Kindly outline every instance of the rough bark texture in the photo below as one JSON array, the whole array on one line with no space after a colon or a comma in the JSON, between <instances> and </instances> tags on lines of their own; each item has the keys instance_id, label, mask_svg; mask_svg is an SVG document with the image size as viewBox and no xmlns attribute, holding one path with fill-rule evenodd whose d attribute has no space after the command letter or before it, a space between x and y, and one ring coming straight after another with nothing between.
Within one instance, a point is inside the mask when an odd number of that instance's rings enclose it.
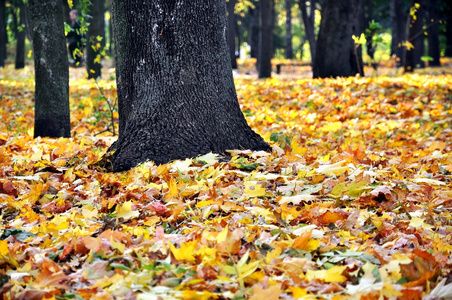
<instances>
[{"instance_id":1,"label":"rough bark texture","mask_svg":"<svg viewBox=\"0 0 452 300\"><path fill-rule=\"evenodd\" d=\"M95 78L101 77L101 52L105 44L105 27L104 10L105 0L91 0L91 4L89 7L92 18L88 20L89 24L87 36L87 66L88 78Z\"/></svg>"},{"instance_id":2,"label":"rough bark texture","mask_svg":"<svg viewBox=\"0 0 452 300\"><path fill-rule=\"evenodd\" d=\"M316 48L315 61L313 69L314 78L319 78L343 76L354 76L358 74L364 75L362 69L362 57L356 49L351 35L359 35L358 31L359 25L359 12L362 5L359 0L345 0L341 1L331 0L326 0L322 9L322 19Z\"/></svg>"},{"instance_id":3,"label":"rough bark texture","mask_svg":"<svg viewBox=\"0 0 452 300\"><path fill-rule=\"evenodd\" d=\"M119 101L120 131L118 141L111 147L114 151L109 159L111 170L116 171L126 170L149 159L158 164L211 152L221 153L228 149L270 150L268 144L248 126L239 106L234 85L226 37L226 1L210 0L195 0L191 1L173 0L113 0L114 33L116 44L118 100Z\"/></svg>"},{"instance_id":4,"label":"rough bark texture","mask_svg":"<svg viewBox=\"0 0 452 300\"><path fill-rule=\"evenodd\" d=\"M17 33L16 39L17 39L16 45L16 49L15 68L17 69L21 69L25 67L25 49L26 27L26 14L27 16L26 10L26 6L23 1L18 1L19 5L20 14L19 15L19 25L21 28Z\"/></svg>"},{"instance_id":5,"label":"rough bark texture","mask_svg":"<svg viewBox=\"0 0 452 300\"><path fill-rule=\"evenodd\" d=\"M272 69L271 61L273 53L273 41L274 7L274 0L261 0L260 11L260 20L259 43L258 68L258 78L267 78L271 77L271 73Z\"/></svg>"},{"instance_id":6,"label":"rough bark texture","mask_svg":"<svg viewBox=\"0 0 452 300\"><path fill-rule=\"evenodd\" d=\"M7 38L6 31L6 19L5 4L5 0L0 0L0 67L5 67L6 51Z\"/></svg>"},{"instance_id":7,"label":"rough bark texture","mask_svg":"<svg viewBox=\"0 0 452 300\"><path fill-rule=\"evenodd\" d=\"M411 6L414 7L417 2L420 6L415 13L415 17L410 16L408 23L408 41L415 47L411 49L405 47L404 57L405 55L404 64L404 72L412 72L416 68L421 68L425 67L425 65L421 58L425 54L424 35L424 27L425 7L424 0L421 1L417 0L413 0Z\"/></svg>"},{"instance_id":8,"label":"rough bark texture","mask_svg":"<svg viewBox=\"0 0 452 300\"><path fill-rule=\"evenodd\" d=\"M390 7L390 11L392 31L391 50L391 54L396 56L396 66L399 67L403 65L404 48L402 44L405 40L406 36L406 32L407 14L403 5L403 0L391 0Z\"/></svg>"},{"instance_id":9,"label":"rough bark texture","mask_svg":"<svg viewBox=\"0 0 452 300\"><path fill-rule=\"evenodd\" d=\"M64 32L62 5L60 0L49 0L45 1L37 0L28 0L31 23L35 70L35 116L34 133L35 137L41 136L52 137L70 137L70 124L68 71L68 60Z\"/></svg>"},{"instance_id":10,"label":"rough bark texture","mask_svg":"<svg viewBox=\"0 0 452 300\"><path fill-rule=\"evenodd\" d=\"M306 34L309 44L310 48L311 60L311 64L313 65L315 61L316 46L317 40L316 42L315 27L315 11L316 1L314 0L309 1L310 5L309 14L308 11L307 4L308 0L299 0L299 6L302 14L302 18Z\"/></svg>"},{"instance_id":11,"label":"rough bark texture","mask_svg":"<svg viewBox=\"0 0 452 300\"><path fill-rule=\"evenodd\" d=\"M441 66L440 59L440 53L439 30L439 13L438 15L439 0L431 0L425 4L427 4L427 15L426 19L428 36L428 54L433 60L429 62L429 66L437 67Z\"/></svg>"},{"instance_id":12,"label":"rough bark texture","mask_svg":"<svg viewBox=\"0 0 452 300\"><path fill-rule=\"evenodd\" d=\"M285 55L287 59L293 59L293 48L292 41L293 37L292 30L292 0L285 0L286 20L286 27L285 25L286 31L286 51Z\"/></svg>"},{"instance_id":13,"label":"rough bark texture","mask_svg":"<svg viewBox=\"0 0 452 300\"><path fill-rule=\"evenodd\" d=\"M233 69L237 69L237 62L235 53L236 49L236 42L235 42L237 30L237 25L236 16L234 12L236 2L238 1L234 0L229 0L227 3L227 24L228 22L227 31L227 38L229 49L229 53L231 60L231 65Z\"/></svg>"}]
</instances>

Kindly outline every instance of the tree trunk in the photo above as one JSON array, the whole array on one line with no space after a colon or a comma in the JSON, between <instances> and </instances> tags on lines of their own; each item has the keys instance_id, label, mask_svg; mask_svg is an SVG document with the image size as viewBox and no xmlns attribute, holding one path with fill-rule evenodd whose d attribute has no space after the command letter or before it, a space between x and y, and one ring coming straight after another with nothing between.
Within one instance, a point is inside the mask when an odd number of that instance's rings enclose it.
<instances>
[{"instance_id":1,"label":"tree trunk","mask_svg":"<svg viewBox=\"0 0 452 300\"><path fill-rule=\"evenodd\" d=\"M441 66L440 59L440 53L439 30L439 16L438 12L439 0L430 0L427 4L427 19L426 17L427 22L428 42L428 54L433 60L429 62L429 66L436 67Z\"/></svg>"},{"instance_id":2,"label":"tree trunk","mask_svg":"<svg viewBox=\"0 0 452 300\"><path fill-rule=\"evenodd\" d=\"M7 36L6 27L6 13L5 0L0 0L0 67L4 67L5 66L6 52Z\"/></svg>"},{"instance_id":3,"label":"tree trunk","mask_svg":"<svg viewBox=\"0 0 452 300\"><path fill-rule=\"evenodd\" d=\"M260 13L260 20L259 43L258 68L258 78L267 78L271 77L271 73L272 69L271 61L273 52L273 35L274 13L274 0L261 0Z\"/></svg>"},{"instance_id":4,"label":"tree trunk","mask_svg":"<svg viewBox=\"0 0 452 300\"><path fill-rule=\"evenodd\" d=\"M286 20L286 58L289 59L293 59L293 48L292 41L293 37L292 30L292 0L285 0Z\"/></svg>"},{"instance_id":5,"label":"tree trunk","mask_svg":"<svg viewBox=\"0 0 452 300\"><path fill-rule=\"evenodd\" d=\"M445 1L445 5L446 27L445 38L446 36L446 46L444 56L447 57L452 57L452 3L449 2L451 1Z\"/></svg>"},{"instance_id":6,"label":"tree trunk","mask_svg":"<svg viewBox=\"0 0 452 300\"><path fill-rule=\"evenodd\" d=\"M105 43L105 27L104 10L105 0L91 0L91 4L89 7L92 18L88 21L89 23L87 35L87 65L88 79L95 79L101 77L101 64L102 54Z\"/></svg>"},{"instance_id":7,"label":"tree trunk","mask_svg":"<svg viewBox=\"0 0 452 300\"><path fill-rule=\"evenodd\" d=\"M65 39L62 6L60 0L28 0L31 21L35 71L35 113L34 136L61 137L70 137L69 85L68 80L69 79L68 62Z\"/></svg>"},{"instance_id":8,"label":"tree trunk","mask_svg":"<svg viewBox=\"0 0 452 300\"><path fill-rule=\"evenodd\" d=\"M315 26L315 11L316 1L314 0L309 1L310 3L310 9L308 15L307 0L299 0L299 5L302 16L304 26L306 34L310 48L311 60L311 64L314 65L315 59L316 47L317 41L316 43Z\"/></svg>"},{"instance_id":9,"label":"tree trunk","mask_svg":"<svg viewBox=\"0 0 452 300\"><path fill-rule=\"evenodd\" d=\"M17 43L16 44L16 51L15 68L17 69L21 69L25 67L25 49L26 27L26 15L27 17L26 8L27 10L26 5L22 0L19 0L19 8L20 12L19 17L19 26L16 38Z\"/></svg>"},{"instance_id":10,"label":"tree trunk","mask_svg":"<svg viewBox=\"0 0 452 300\"><path fill-rule=\"evenodd\" d=\"M405 56L404 63L404 72L412 72L416 68L421 68L425 67L425 65L421 58L425 54L424 37L424 27L425 6L424 1L417 0L413 0L410 8L412 11L417 3L419 5L414 14L410 16L408 23L408 42L412 44L413 47L406 46L404 54Z\"/></svg>"},{"instance_id":11,"label":"tree trunk","mask_svg":"<svg viewBox=\"0 0 452 300\"><path fill-rule=\"evenodd\" d=\"M235 41L237 29L237 25L236 16L234 11L236 2L238 1L234 0L229 0L227 3L227 24L228 22L227 31L227 38L229 49L229 53L231 61L231 65L233 69L237 69L237 63L235 51L236 51L235 45Z\"/></svg>"},{"instance_id":12,"label":"tree trunk","mask_svg":"<svg viewBox=\"0 0 452 300\"><path fill-rule=\"evenodd\" d=\"M71 20L69 15L71 8L70 8L67 0L62 0L63 12L63 13L64 18L63 19L66 24L71 24Z\"/></svg>"},{"instance_id":13,"label":"tree trunk","mask_svg":"<svg viewBox=\"0 0 452 300\"><path fill-rule=\"evenodd\" d=\"M158 164L212 152L221 153L228 149L269 150L269 146L248 126L237 101L225 32L226 28L226 1L210 0L176 1L162 0L114 0L112 8L115 43L119 114L119 137L110 149L115 151L106 156L104 161L111 163L107 166L110 170L119 171L128 169L147 160L151 160Z\"/></svg>"},{"instance_id":14,"label":"tree trunk","mask_svg":"<svg viewBox=\"0 0 452 300\"><path fill-rule=\"evenodd\" d=\"M330 0L326 0L322 9L322 20L320 26L319 36L317 42L314 67L313 70L314 78L319 78L343 76L354 76L357 74L364 75L362 67L362 58L352 39L352 35L359 35L358 30L360 23L356 20L360 19L358 14L362 7L360 0L346 0L340 1Z\"/></svg>"},{"instance_id":15,"label":"tree trunk","mask_svg":"<svg viewBox=\"0 0 452 300\"><path fill-rule=\"evenodd\" d=\"M255 4L255 8L253 9L250 8L249 14L251 15L251 19L249 33L250 55L253 58L257 58L259 54L259 24L260 6L260 2L256 2Z\"/></svg>"},{"instance_id":16,"label":"tree trunk","mask_svg":"<svg viewBox=\"0 0 452 300\"><path fill-rule=\"evenodd\" d=\"M406 38L406 31L407 15L403 6L403 0L391 0L390 7L390 11L392 31L391 50L391 55L395 55L396 59L396 66L399 67L403 66L404 48L402 45Z\"/></svg>"},{"instance_id":17,"label":"tree trunk","mask_svg":"<svg viewBox=\"0 0 452 300\"><path fill-rule=\"evenodd\" d=\"M364 11L365 13L363 14L364 18L363 25L360 31L361 32L365 32L366 34L366 51L367 55L371 58L371 61L374 61L375 50L375 46L373 43L373 37L375 33L371 28L369 33L365 30L368 29L371 22L374 20L373 15L373 1L371 0L366 0L365 3L364 7Z\"/></svg>"}]
</instances>

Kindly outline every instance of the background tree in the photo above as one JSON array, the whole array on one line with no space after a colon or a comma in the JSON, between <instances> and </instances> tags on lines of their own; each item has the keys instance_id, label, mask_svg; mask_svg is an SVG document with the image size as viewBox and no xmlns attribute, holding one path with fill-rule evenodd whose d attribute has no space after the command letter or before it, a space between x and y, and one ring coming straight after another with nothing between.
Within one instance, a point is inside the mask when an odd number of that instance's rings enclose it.
<instances>
[{"instance_id":1,"label":"background tree","mask_svg":"<svg viewBox=\"0 0 452 300\"><path fill-rule=\"evenodd\" d=\"M177 2L165 0L114 0L112 8L115 40L116 64L119 112L119 137L110 149L114 151L109 159L111 170L116 171L125 170L147 160L152 160L158 164L181 158L192 157L210 152L221 153L228 149L241 149L268 150L269 146L248 126L238 104L233 79L228 48L224 33L226 28L226 2L214 0L198 0Z\"/></svg>"},{"instance_id":2,"label":"background tree","mask_svg":"<svg viewBox=\"0 0 452 300\"><path fill-rule=\"evenodd\" d=\"M237 23L235 11L235 7L237 0L230 0L228 1L227 2L227 38L229 49L229 53L231 60L231 65L233 69L237 69L236 50L236 43Z\"/></svg>"},{"instance_id":3,"label":"background tree","mask_svg":"<svg viewBox=\"0 0 452 300\"><path fill-rule=\"evenodd\" d=\"M271 73L272 69L271 61L273 54L273 40L274 18L274 0L260 0L260 19L259 44L258 67L258 78L266 78L271 77Z\"/></svg>"},{"instance_id":4,"label":"background tree","mask_svg":"<svg viewBox=\"0 0 452 300\"><path fill-rule=\"evenodd\" d=\"M396 66L400 67L403 65L404 51L403 43L406 39L407 15L403 0L391 0L390 6L391 18L392 35L391 44L391 55L395 55L396 59Z\"/></svg>"},{"instance_id":5,"label":"background tree","mask_svg":"<svg viewBox=\"0 0 452 300\"><path fill-rule=\"evenodd\" d=\"M25 43L27 28L26 24L28 23L27 21L28 15L27 11L27 7L23 0L18 0L17 3L19 9L19 13L18 26L16 36L16 51L15 68L20 69L25 67Z\"/></svg>"},{"instance_id":6,"label":"background tree","mask_svg":"<svg viewBox=\"0 0 452 300\"><path fill-rule=\"evenodd\" d=\"M315 25L315 18L316 0L299 0L299 6L302 16L303 23L308 41L310 49L311 57L311 64L313 65L315 61L316 46L317 42L316 40Z\"/></svg>"},{"instance_id":7,"label":"background tree","mask_svg":"<svg viewBox=\"0 0 452 300\"><path fill-rule=\"evenodd\" d=\"M6 54L7 36L6 27L6 5L5 0L0 0L0 67L4 67L5 66Z\"/></svg>"},{"instance_id":8,"label":"background tree","mask_svg":"<svg viewBox=\"0 0 452 300\"><path fill-rule=\"evenodd\" d=\"M101 60L104 55L105 39L105 21L104 14L105 0L91 0L91 3L88 7L90 13L88 14L92 17L88 21L89 23L87 37L87 58L86 63L88 75L88 79L93 78L95 79L101 77Z\"/></svg>"},{"instance_id":9,"label":"background tree","mask_svg":"<svg viewBox=\"0 0 452 300\"><path fill-rule=\"evenodd\" d=\"M292 30L292 0L285 0L286 21L285 23L286 33L286 49L285 53L287 59L293 59L293 48L292 41L293 37Z\"/></svg>"},{"instance_id":10,"label":"background tree","mask_svg":"<svg viewBox=\"0 0 452 300\"><path fill-rule=\"evenodd\" d=\"M411 4L409 21L408 22L408 34L407 41L404 52L404 72L412 72L415 68L420 67L424 67L425 65L421 57L425 55L424 36L424 28L425 5L424 0L413 0Z\"/></svg>"},{"instance_id":11,"label":"background tree","mask_svg":"<svg viewBox=\"0 0 452 300\"><path fill-rule=\"evenodd\" d=\"M35 71L35 113L34 136L61 137L70 137L70 124L68 70L68 58L66 50L66 45L64 33L63 16L63 9L60 0L49 0L45 1L37 0L28 0L31 21Z\"/></svg>"},{"instance_id":12,"label":"background tree","mask_svg":"<svg viewBox=\"0 0 452 300\"><path fill-rule=\"evenodd\" d=\"M445 23L446 27L445 32L445 41L446 39L445 46L445 51L444 55L447 57L452 57L452 3L449 1L444 1L443 6L444 6L444 10L443 14L445 17Z\"/></svg>"},{"instance_id":13,"label":"background tree","mask_svg":"<svg viewBox=\"0 0 452 300\"><path fill-rule=\"evenodd\" d=\"M320 26L316 49L315 60L313 71L314 78L319 78L343 76L354 76L358 74L364 75L362 67L362 58L355 50L355 46L352 37L354 35L359 35L358 28L360 28L359 19L362 4L361 0L345 0L341 1L329 0L325 0L322 6L322 18Z\"/></svg>"},{"instance_id":14,"label":"background tree","mask_svg":"<svg viewBox=\"0 0 452 300\"><path fill-rule=\"evenodd\" d=\"M439 17L439 0L431 0L426 2L426 22L428 42L428 56L432 59L429 63L429 66L434 66L436 67L441 65L440 60L440 53L439 30L439 24L440 26Z\"/></svg>"},{"instance_id":15,"label":"background tree","mask_svg":"<svg viewBox=\"0 0 452 300\"><path fill-rule=\"evenodd\" d=\"M253 58L257 58L259 54L259 32L260 24L259 26L260 14L260 2L256 2L255 4L254 2L254 7L250 7L248 13L250 21L249 22L249 37L248 41L250 46L250 56Z\"/></svg>"}]
</instances>

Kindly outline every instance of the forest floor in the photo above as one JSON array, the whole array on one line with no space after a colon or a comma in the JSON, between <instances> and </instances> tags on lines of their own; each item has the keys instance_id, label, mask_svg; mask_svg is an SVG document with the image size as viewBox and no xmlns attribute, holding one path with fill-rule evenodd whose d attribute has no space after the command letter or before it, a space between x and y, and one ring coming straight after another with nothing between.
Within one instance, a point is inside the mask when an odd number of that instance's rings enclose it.
<instances>
[{"instance_id":1,"label":"forest floor","mask_svg":"<svg viewBox=\"0 0 452 300\"><path fill-rule=\"evenodd\" d=\"M421 70L403 76L397 69L381 68L376 76L312 80L308 67L283 67L282 74L267 80L258 80L245 64L236 74L236 86L242 109L251 127L272 144L273 152L230 151L230 162L221 162L212 154L158 166L147 162L127 172L107 173L93 167L114 139L110 132L103 132L111 123L111 113L106 98L113 102L116 96L113 70L104 69L104 79L97 83L84 79L86 70L70 69L72 139L33 138L33 71L31 67L18 71L9 66L0 71L0 298L7 299L276 299L451 299L452 292L452 63L447 61L446 67Z\"/></svg>"}]
</instances>

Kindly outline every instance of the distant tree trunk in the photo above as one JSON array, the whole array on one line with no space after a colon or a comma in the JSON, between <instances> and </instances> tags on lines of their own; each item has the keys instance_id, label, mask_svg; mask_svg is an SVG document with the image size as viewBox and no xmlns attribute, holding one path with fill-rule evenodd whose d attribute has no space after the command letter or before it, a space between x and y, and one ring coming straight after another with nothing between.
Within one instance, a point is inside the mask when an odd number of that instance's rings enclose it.
<instances>
[{"instance_id":1,"label":"distant tree trunk","mask_svg":"<svg viewBox=\"0 0 452 300\"><path fill-rule=\"evenodd\" d=\"M307 0L299 0L299 5L302 15L303 22L306 34L310 47L311 60L311 64L314 65L315 59L316 47L317 41L316 43L315 26L315 11L316 1L314 0L309 1L310 5L309 13L308 15Z\"/></svg>"},{"instance_id":2,"label":"distant tree trunk","mask_svg":"<svg viewBox=\"0 0 452 300\"><path fill-rule=\"evenodd\" d=\"M16 51L15 68L17 69L21 69L25 67L25 50L26 26L26 17L27 19L26 4L21 0L18 1L19 5L19 11L20 9L19 19L19 27L16 38L17 41L16 46Z\"/></svg>"},{"instance_id":3,"label":"distant tree trunk","mask_svg":"<svg viewBox=\"0 0 452 300\"><path fill-rule=\"evenodd\" d=\"M5 0L0 0L0 67L4 67L5 66L6 52L7 36L6 27L6 19Z\"/></svg>"},{"instance_id":4,"label":"distant tree trunk","mask_svg":"<svg viewBox=\"0 0 452 300\"><path fill-rule=\"evenodd\" d=\"M108 29L109 27L109 47L108 52L111 58L111 61L113 66L115 65L115 61L116 59L114 53L114 37L113 33L112 14L112 0L108 0L108 5L110 13L110 19L108 20L109 24Z\"/></svg>"},{"instance_id":5,"label":"distant tree trunk","mask_svg":"<svg viewBox=\"0 0 452 300\"><path fill-rule=\"evenodd\" d=\"M71 24L71 20L69 14L71 8L70 8L67 0L62 0L63 12L64 18L64 22L67 24Z\"/></svg>"},{"instance_id":6,"label":"distant tree trunk","mask_svg":"<svg viewBox=\"0 0 452 300\"><path fill-rule=\"evenodd\" d=\"M95 79L101 77L101 65L102 53L105 43L105 31L104 10L105 0L91 0L91 4L89 7L92 19L88 20L89 24L87 36L87 65L88 79L94 78Z\"/></svg>"},{"instance_id":7,"label":"distant tree trunk","mask_svg":"<svg viewBox=\"0 0 452 300\"><path fill-rule=\"evenodd\" d=\"M274 13L274 0L261 0L260 13L260 21L259 44L258 67L258 78L267 78L271 77L271 73L272 69L271 61L273 53L273 35Z\"/></svg>"},{"instance_id":8,"label":"distant tree trunk","mask_svg":"<svg viewBox=\"0 0 452 300\"><path fill-rule=\"evenodd\" d=\"M235 52L236 50L235 45L235 41L237 29L237 25L236 16L234 11L236 2L238 1L234 0L229 0L227 3L227 24L228 22L227 31L227 39L229 48L229 52L231 61L231 65L233 69L237 69L237 62Z\"/></svg>"},{"instance_id":9,"label":"distant tree trunk","mask_svg":"<svg viewBox=\"0 0 452 300\"><path fill-rule=\"evenodd\" d=\"M452 57L452 17L448 17L450 18L446 21L446 43L445 56L448 57Z\"/></svg>"},{"instance_id":10,"label":"distant tree trunk","mask_svg":"<svg viewBox=\"0 0 452 300\"><path fill-rule=\"evenodd\" d=\"M373 17L373 1L371 0L365 0L364 7L364 21L362 25L363 25L360 31L366 33L366 49L367 55L372 59L370 60L374 61L375 50L375 46L373 43L373 36L375 33L371 28L369 33L366 29L368 29L370 24L374 18Z\"/></svg>"},{"instance_id":11,"label":"distant tree trunk","mask_svg":"<svg viewBox=\"0 0 452 300\"><path fill-rule=\"evenodd\" d=\"M355 46L351 35L359 35L358 30L360 23L356 20L360 19L358 14L362 7L360 0L345 0L341 1L331 0L325 0L322 9L322 18L316 50L315 59L313 70L314 78L319 78L343 76L354 76L357 74L364 75L362 67L362 58Z\"/></svg>"},{"instance_id":12,"label":"distant tree trunk","mask_svg":"<svg viewBox=\"0 0 452 300\"><path fill-rule=\"evenodd\" d=\"M402 44L406 39L406 33L407 15L403 6L403 0L391 0L390 7L390 11L392 31L391 54L396 56L396 66L399 67L403 66L404 48Z\"/></svg>"},{"instance_id":13,"label":"distant tree trunk","mask_svg":"<svg viewBox=\"0 0 452 300\"><path fill-rule=\"evenodd\" d=\"M237 101L225 32L227 26L226 1L210 0L173 1L164 0L114 0L112 9L114 27L119 113L119 137L110 150L115 150L110 157L106 156L103 161L114 171L126 170L147 160L151 160L158 164L211 152L222 153L228 149L237 149L270 150L269 146L248 126Z\"/></svg>"},{"instance_id":14,"label":"distant tree trunk","mask_svg":"<svg viewBox=\"0 0 452 300\"><path fill-rule=\"evenodd\" d=\"M293 59L293 48L292 41L293 37L292 30L292 0L285 0L286 20L286 58L289 59Z\"/></svg>"},{"instance_id":15,"label":"distant tree trunk","mask_svg":"<svg viewBox=\"0 0 452 300\"><path fill-rule=\"evenodd\" d=\"M405 57L404 62L404 72L411 72L418 67L422 68L426 66L425 65L421 58L425 54L424 37L424 25L425 7L424 0L412 0L411 10L416 10L414 16L410 16L408 23L408 42L412 44L413 48L407 46L404 53ZM415 9L415 5L419 5L418 9Z\"/></svg>"},{"instance_id":16,"label":"distant tree trunk","mask_svg":"<svg viewBox=\"0 0 452 300\"><path fill-rule=\"evenodd\" d=\"M427 22L428 42L428 54L433 60L429 62L429 66L436 67L441 66L440 59L440 53L439 30L439 16L438 12L439 0L430 0L427 4L427 19L426 17Z\"/></svg>"},{"instance_id":17,"label":"distant tree trunk","mask_svg":"<svg viewBox=\"0 0 452 300\"><path fill-rule=\"evenodd\" d=\"M260 6L260 2L256 2L255 4L255 8L254 9L250 9L249 14L251 15L251 19L249 32L250 56L253 58L257 58L259 54L259 24Z\"/></svg>"},{"instance_id":18,"label":"distant tree trunk","mask_svg":"<svg viewBox=\"0 0 452 300\"><path fill-rule=\"evenodd\" d=\"M70 121L69 98L68 94L69 90L68 78L69 68L64 31L62 6L60 0L28 0L31 21L35 71L35 113L34 136L59 137L70 137Z\"/></svg>"}]
</instances>

